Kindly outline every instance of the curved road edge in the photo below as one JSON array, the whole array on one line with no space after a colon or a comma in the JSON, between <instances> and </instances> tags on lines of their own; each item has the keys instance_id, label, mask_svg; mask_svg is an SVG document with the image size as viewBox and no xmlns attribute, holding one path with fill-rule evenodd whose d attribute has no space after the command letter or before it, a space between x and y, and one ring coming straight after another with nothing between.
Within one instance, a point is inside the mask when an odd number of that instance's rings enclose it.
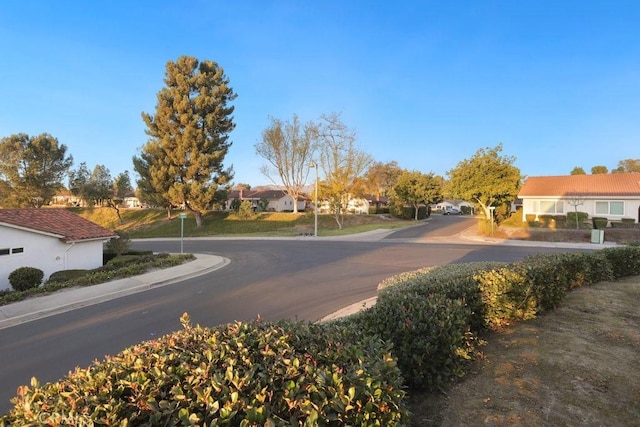
<instances>
[{"instance_id":1,"label":"curved road edge","mask_svg":"<svg viewBox=\"0 0 640 427\"><path fill-rule=\"evenodd\" d=\"M224 267L230 263L229 259L224 257L205 254L194 254L195 260L170 268L155 270L141 275L90 286L65 289L48 295L39 296L6 305L0 307L0 329L6 328L34 320L92 305L140 292L157 287L166 286L181 281L206 274Z\"/></svg>"}]
</instances>

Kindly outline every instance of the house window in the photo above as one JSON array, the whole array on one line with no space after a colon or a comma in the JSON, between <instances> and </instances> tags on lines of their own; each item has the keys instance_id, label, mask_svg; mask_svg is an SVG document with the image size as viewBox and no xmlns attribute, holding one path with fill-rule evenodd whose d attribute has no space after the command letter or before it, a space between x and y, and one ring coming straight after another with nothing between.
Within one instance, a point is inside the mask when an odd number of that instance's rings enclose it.
<instances>
[{"instance_id":1,"label":"house window","mask_svg":"<svg viewBox=\"0 0 640 427\"><path fill-rule=\"evenodd\" d=\"M596 201L596 214L601 215L616 215L620 216L624 215L624 202L620 201Z\"/></svg>"},{"instance_id":2,"label":"house window","mask_svg":"<svg viewBox=\"0 0 640 427\"><path fill-rule=\"evenodd\" d=\"M24 249L23 247L20 247L16 248L0 248L0 256L14 254L19 254L24 253Z\"/></svg>"},{"instance_id":3,"label":"house window","mask_svg":"<svg viewBox=\"0 0 640 427\"><path fill-rule=\"evenodd\" d=\"M546 200L540 200L538 203L534 202L534 207L537 212L543 214L559 214L564 213L563 205L564 205L562 201Z\"/></svg>"}]
</instances>

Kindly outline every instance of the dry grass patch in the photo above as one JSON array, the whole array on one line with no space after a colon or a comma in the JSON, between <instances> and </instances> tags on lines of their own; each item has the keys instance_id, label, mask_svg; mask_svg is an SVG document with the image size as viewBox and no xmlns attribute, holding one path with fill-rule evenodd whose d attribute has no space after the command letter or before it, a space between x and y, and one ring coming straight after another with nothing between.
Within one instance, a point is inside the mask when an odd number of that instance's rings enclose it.
<instances>
[{"instance_id":1,"label":"dry grass patch","mask_svg":"<svg viewBox=\"0 0 640 427\"><path fill-rule=\"evenodd\" d=\"M640 299L640 277L634 277L616 282L607 282L575 290L568 294L563 306L534 320L512 326L499 333L493 333L488 336L483 359L477 362L471 374L444 394L427 394L412 397L411 403L415 426L454 426L467 425L508 426L578 425L591 426L640 425L640 314L636 308Z\"/></svg>"}]
</instances>

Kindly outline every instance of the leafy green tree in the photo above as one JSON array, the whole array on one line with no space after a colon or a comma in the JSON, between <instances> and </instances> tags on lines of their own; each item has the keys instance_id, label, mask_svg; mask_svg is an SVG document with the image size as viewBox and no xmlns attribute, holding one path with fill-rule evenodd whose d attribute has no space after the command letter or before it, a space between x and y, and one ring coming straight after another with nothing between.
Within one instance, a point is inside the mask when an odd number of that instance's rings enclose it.
<instances>
[{"instance_id":1,"label":"leafy green tree","mask_svg":"<svg viewBox=\"0 0 640 427\"><path fill-rule=\"evenodd\" d=\"M376 209L379 209L381 198L389 195L390 190L394 187L403 171L398 165L396 161L392 161L387 163L377 162L370 166L365 175L364 178L365 191L376 197Z\"/></svg>"},{"instance_id":2,"label":"leafy green tree","mask_svg":"<svg viewBox=\"0 0 640 427\"><path fill-rule=\"evenodd\" d=\"M117 175L113 182L114 189L113 194L115 200L121 201L129 194L133 192L130 176L128 171L124 171L124 172Z\"/></svg>"},{"instance_id":3,"label":"leafy green tree","mask_svg":"<svg viewBox=\"0 0 640 427\"><path fill-rule=\"evenodd\" d=\"M268 164L262 165L261 172L276 185L282 185L286 193L294 199L293 213L298 213L297 201L308 178L309 169L315 149L318 135L318 126L311 122L302 125L295 113L291 122L285 122L272 117L270 126L262 132L262 141L255 145L256 153L266 160Z\"/></svg>"},{"instance_id":4,"label":"leafy green tree","mask_svg":"<svg viewBox=\"0 0 640 427\"><path fill-rule=\"evenodd\" d=\"M235 184L233 187L234 190L251 190L251 185L246 183L237 183L239 184Z\"/></svg>"},{"instance_id":5,"label":"leafy green tree","mask_svg":"<svg viewBox=\"0 0 640 427\"><path fill-rule=\"evenodd\" d=\"M584 169L582 167L576 166L571 170L570 175L585 175L586 173Z\"/></svg>"},{"instance_id":6,"label":"leafy green tree","mask_svg":"<svg viewBox=\"0 0 640 427\"><path fill-rule=\"evenodd\" d=\"M364 174L372 162L371 156L358 148L355 143L355 133L344 124L338 114L334 113L330 115L323 115L319 127L319 141L320 163L325 176L322 186L321 196L329 201L330 206L339 229L342 229L344 221L344 212L350 198L359 196L364 192L363 178Z\"/></svg>"},{"instance_id":7,"label":"leafy green tree","mask_svg":"<svg viewBox=\"0 0 640 427\"><path fill-rule=\"evenodd\" d=\"M85 162L81 162L78 168L69 172L69 189L72 194L83 199L90 207L95 203L94 193L91 184L91 174Z\"/></svg>"},{"instance_id":8,"label":"leafy green tree","mask_svg":"<svg viewBox=\"0 0 640 427\"><path fill-rule=\"evenodd\" d=\"M251 200L243 200L239 205L237 213L238 218L242 220L251 220L255 219L256 215L253 208Z\"/></svg>"},{"instance_id":9,"label":"leafy green tree","mask_svg":"<svg viewBox=\"0 0 640 427\"><path fill-rule=\"evenodd\" d=\"M194 57L182 56L175 62L171 61L167 63L164 81L166 85L158 94L155 115L143 113L142 117L147 127L148 142L142 149L142 153L147 153L149 187L174 205L180 205L193 214L197 227L202 226L203 216L216 200L220 187L224 189L228 186L233 175L231 168L224 169L223 162L231 145L229 135L235 126L232 114L235 108L229 104L236 97L222 68L214 61L199 61Z\"/></svg>"},{"instance_id":10,"label":"leafy green tree","mask_svg":"<svg viewBox=\"0 0 640 427\"><path fill-rule=\"evenodd\" d=\"M506 156L501 156L502 143L494 148L479 149L472 158L459 162L456 167L448 172L449 178L448 187L453 197L468 201L474 201L481 207L487 219L491 219L490 207L512 202L516 198L520 188L521 182L520 170L513 165L516 157Z\"/></svg>"},{"instance_id":11,"label":"leafy green tree","mask_svg":"<svg viewBox=\"0 0 640 427\"><path fill-rule=\"evenodd\" d=\"M612 170L612 173L640 173L640 159L626 159L619 162L618 167Z\"/></svg>"},{"instance_id":12,"label":"leafy green tree","mask_svg":"<svg viewBox=\"0 0 640 427\"><path fill-rule=\"evenodd\" d=\"M69 175L69 182L70 190L73 194L82 198L91 206L96 205L109 207L115 210L120 223L123 222L115 196L117 187L116 181L112 179L109 169L102 165L96 165L90 174L85 162L82 162L77 170L71 171ZM123 174L128 176L128 172ZM123 179L121 174L119 179Z\"/></svg>"},{"instance_id":13,"label":"leafy green tree","mask_svg":"<svg viewBox=\"0 0 640 427\"><path fill-rule=\"evenodd\" d=\"M96 165L90 176L90 183L89 187L91 190L91 194L97 205L102 206L106 205L110 207L113 203L114 193L114 182L111 176L109 169L102 165Z\"/></svg>"},{"instance_id":14,"label":"leafy green tree","mask_svg":"<svg viewBox=\"0 0 640 427\"><path fill-rule=\"evenodd\" d=\"M608 173L608 169L606 166L600 165L596 165L598 166L593 166L591 169L591 174L606 174Z\"/></svg>"},{"instance_id":15,"label":"leafy green tree","mask_svg":"<svg viewBox=\"0 0 640 427\"><path fill-rule=\"evenodd\" d=\"M392 197L396 206L407 205L414 207L415 211L414 221L418 219L418 209L421 204L427 205L440 202L443 197L442 180L437 178L433 173L425 174L418 171L404 171L398 178L396 183L392 190Z\"/></svg>"},{"instance_id":16,"label":"leafy green tree","mask_svg":"<svg viewBox=\"0 0 640 427\"><path fill-rule=\"evenodd\" d=\"M116 230L115 233L118 237L114 237L107 241L105 246L108 251L113 252L116 256L120 256L124 253L128 251L131 243L129 235L125 232L121 230Z\"/></svg>"},{"instance_id":17,"label":"leafy green tree","mask_svg":"<svg viewBox=\"0 0 640 427\"><path fill-rule=\"evenodd\" d=\"M46 133L32 137L22 133L0 139L0 179L6 184L3 198L0 202L8 206L24 207L29 206L38 208L47 203L64 187L62 182L73 162L72 156L66 156L67 146L60 144L56 138Z\"/></svg>"}]
</instances>

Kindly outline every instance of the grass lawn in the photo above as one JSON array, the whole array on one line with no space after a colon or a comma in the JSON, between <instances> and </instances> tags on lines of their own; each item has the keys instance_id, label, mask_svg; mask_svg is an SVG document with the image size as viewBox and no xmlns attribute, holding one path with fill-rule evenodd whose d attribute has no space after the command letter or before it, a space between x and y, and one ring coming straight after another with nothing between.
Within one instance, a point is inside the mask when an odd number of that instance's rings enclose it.
<instances>
[{"instance_id":1,"label":"grass lawn","mask_svg":"<svg viewBox=\"0 0 640 427\"><path fill-rule=\"evenodd\" d=\"M314 232L314 217L313 212L295 214L291 213L260 213L250 220L241 219L234 213L214 211L204 215L202 228L196 227L195 220L189 213L183 221L177 216L183 211L174 211L171 218L167 218L167 211L158 209L121 209L122 224L119 222L115 210L108 208L73 208L74 212L108 229L125 231L132 238L181 237L181 226L185 237L214 237L237 236L293 237L303 234L310 234ZM389 229L405 227L414 224L414 221L393 218L388 215L345 215L343 228L339 229L333 215L318 215L318 236L331 236L358 233L382 228Z\"/></svg>"}]
</instances>

